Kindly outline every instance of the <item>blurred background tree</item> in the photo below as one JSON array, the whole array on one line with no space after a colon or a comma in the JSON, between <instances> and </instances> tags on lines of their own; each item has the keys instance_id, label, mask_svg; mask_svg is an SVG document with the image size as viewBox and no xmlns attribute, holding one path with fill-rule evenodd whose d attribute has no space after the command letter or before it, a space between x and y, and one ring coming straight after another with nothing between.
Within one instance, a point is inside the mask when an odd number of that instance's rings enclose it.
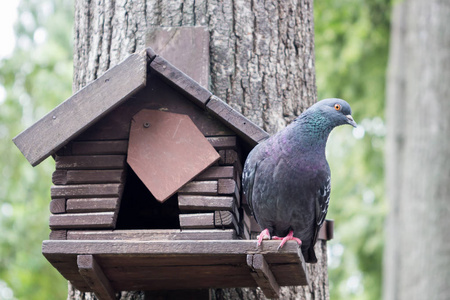
<instances>
[{"instance_id":1,"label":"blurred background tree","mask_svg":"<svg viewBox=\"0 0 450 300\"><path fill-rule=\"evenodd\" d=\"M383 173L385 71L388 51L390 4L388 0L321 0L314 3L315 16L316 72L319 98L338 97L348 100L354 109L353 115L360 127L352 131L348 128L339 128L331 135L328 147L328 155L333 175L332 200L328 217L335 219L335 239L329 243L329 272L331 299L381 299L381 274L383 239L383 225L386 208L384 202ZM0 183L0 299L64 299L67 294L67 283L47 262L41 254L41 242L48 237L49 193L54 162L48 159L33 170L12 143L11 139L71 95L72 69L72 52L73 0L21 0L15 29L16 45L12 55L0 61L0 154L2 158L0 169L3 179Z\"/></svg>"},{"instance_id":2,"label":"blurred background tree","mask_svg":"<svg viewBox=\"0 0 450 300\"><path fill-rule=\"evenodd\" d=\"M387 218L383 296L385 300L449 299L450 289L450 204L449 200L450 188L450 142L448 138L450 130L450 102L448 98L450 91L450 29L448 20L450 19L450 1L430 0L431 1L409 0L396 2L393 12L388 72L387 101L386 113L388 124L386 155L386 189L390 210Z\"/></svg>"}]
</instances>

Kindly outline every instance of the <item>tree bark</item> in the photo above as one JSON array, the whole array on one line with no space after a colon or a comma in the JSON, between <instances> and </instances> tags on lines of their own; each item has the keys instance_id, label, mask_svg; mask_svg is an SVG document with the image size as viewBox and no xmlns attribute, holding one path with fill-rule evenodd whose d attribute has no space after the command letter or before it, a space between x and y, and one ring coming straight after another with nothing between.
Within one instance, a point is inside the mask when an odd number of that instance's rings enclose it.
<instances>
[{"instance_id":1,"label":"tree bark","mask_svg":"<svg viewBox=\"0 0 450 300\"><path fill-rule=\"evenodd\" d=\"M384 270L384 299L447 299L450 291L450 215L448 196L450 192L450 143L447 137L450 130L450 103L447 98L450 93L450 29L447 24L450 17L450 2L435 0L426 1L410 0L395 4L393 13L387 89L387 113L388 129L386 155L386 184L390 210L387 222Z\"/></svg>"},{"instance_id":2,"label":"tree bark","mask_svg":"<svg viewBox=\"0 0 450 300\"><path fill-rule=\"evenodd\" d=\"M73 83L74 92L99 76L130 54L145 47L145 37L148 29L155 26L206 26L210 33L210 90L271 134L283 128L306 108L317 101L315 81L314 58L314 38L312 0L284 1L268 0L264 1L226 0L181 0L177 1L123 0L76 0L75 5L74 78ZM326 258L326 243L320 240L316 246L319 263L308 267L312 283L313 291L309 291L309 287L283 288L283 299L329 299L328 288ZM247 299L264 298L259 290L249 289L212 290L212 297L216 299ZM91 299L86 296L71 290L77 296L69 296L69 299Z\"/></svg>"}]
</instances>

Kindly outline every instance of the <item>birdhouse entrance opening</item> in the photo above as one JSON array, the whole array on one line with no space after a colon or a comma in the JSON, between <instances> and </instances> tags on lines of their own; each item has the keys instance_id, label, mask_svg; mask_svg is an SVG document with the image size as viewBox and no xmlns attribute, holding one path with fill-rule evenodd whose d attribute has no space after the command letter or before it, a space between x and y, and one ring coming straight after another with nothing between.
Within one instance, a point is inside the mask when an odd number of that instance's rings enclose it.
<instances>
[{"instance_id":1,"label":"birdhouse entrance opening","mask_svg":"<svg viewBox=\"0 0 450 300\"><path fill-rule=\"evenodd\" d=\"M180 211L178 205L177 193L162 203L154 197L132 169L128 165L127 174L127 178L123 194L117 222L116 229L180 229L179 215Z\"/></svg>"}]
</instances>

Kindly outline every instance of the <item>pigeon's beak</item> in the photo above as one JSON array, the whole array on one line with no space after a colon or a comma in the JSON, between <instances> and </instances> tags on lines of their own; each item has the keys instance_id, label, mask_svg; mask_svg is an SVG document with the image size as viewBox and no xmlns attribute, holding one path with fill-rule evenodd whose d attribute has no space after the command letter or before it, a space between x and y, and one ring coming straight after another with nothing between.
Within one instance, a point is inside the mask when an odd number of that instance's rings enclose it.
<instances>
[{"instance_id":1,"label":"pigeon's beak","mask_svg":"<svg viewBox=\"0 0 450 300\"><path fill-rule=\"evenodd\" d=\"M357 125L352 116L350 115L346 115L347 121L347 123L351 125L356 128L357 126Z\"/></svg>"}]
</instances>

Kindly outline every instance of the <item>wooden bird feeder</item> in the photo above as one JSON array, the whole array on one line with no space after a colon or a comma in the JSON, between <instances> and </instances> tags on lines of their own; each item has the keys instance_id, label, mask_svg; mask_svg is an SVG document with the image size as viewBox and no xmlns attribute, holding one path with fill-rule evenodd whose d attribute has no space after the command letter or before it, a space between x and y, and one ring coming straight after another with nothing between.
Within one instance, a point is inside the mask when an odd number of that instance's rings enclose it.
<instances>
[{"instance_id":1,"label":"wooden bird feeder","mask_svg":"<svg viewBox=\"0 0 450 300\"><path fill-rule=\"evenodd\" d=\"M49 240L43 242L42 253L54 267L80 291L94 291L99 299L115 299L115 292L126 290L173 290L233 287L261 287L266 295L272 297L277 296L279 286L308 284L302 256L296 242L288 242L282 250L277 251L278 241L267 241L258 249L254 240L250 241L252 219L242 201L241 180L242 166L249 151L259 142L267 138L268 134L149 48L132 55L75 94L15 138L14 142L34 167L49 156L54 156L56 168L52 178L49 227L51 231Z\"/></svg>"}]
</instances>

